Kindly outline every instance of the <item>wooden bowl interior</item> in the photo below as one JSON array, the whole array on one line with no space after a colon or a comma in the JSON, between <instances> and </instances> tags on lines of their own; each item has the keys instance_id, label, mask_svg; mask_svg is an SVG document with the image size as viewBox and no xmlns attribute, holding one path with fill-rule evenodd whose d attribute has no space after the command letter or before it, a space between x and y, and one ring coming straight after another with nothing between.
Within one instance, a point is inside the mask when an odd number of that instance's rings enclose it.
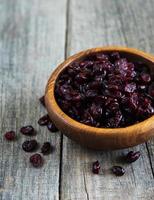
<instances>
[{"instance_id":1,"label":"wooden bowl interior","mask_svg":"<svg viewBox=\"0 0 154 200\"><path fill-rule=\"evenodd\" d=\"M107 53L107 54L116 51L120 52L121 57L127 58L129 62L130 61L134 62L139 61L144 63L148 65L150 69L152 75L154 75L154 57L149 54L143 52L138 50L127 48L123 48L119 47L117 48L96 48L87 50L74 55L70 57L56 68L49 79L46 89L46 93L45 97L47 110L51 118L56 125L65 135L83 145L84 146L95 149L115 149L124 148L136 145L142 143L146 141L154 135L154 126L153 124L154 116L151 117L139 123L129 126L122 128L98 128L86 125L79 122L70 117L65 113L62 110L58 104L55 97L55 92L54 94L56 82L59 77L65 68L72 63L83 60L88 57L100 52Z\"/></svg>"}]
</instances>

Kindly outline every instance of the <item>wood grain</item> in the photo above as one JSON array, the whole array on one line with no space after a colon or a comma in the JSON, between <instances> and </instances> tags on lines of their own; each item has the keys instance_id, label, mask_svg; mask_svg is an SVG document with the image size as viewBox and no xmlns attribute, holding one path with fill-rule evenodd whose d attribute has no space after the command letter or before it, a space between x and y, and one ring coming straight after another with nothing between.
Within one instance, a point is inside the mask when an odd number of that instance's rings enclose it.
<instances>
[{"instance_id":1,"label":"wood grain","mask_svg":"<svg viewBox=\"0 0 154 200\"><path fill-rule=\"evenodd\" d=\"M61 187L61 199L74 200L86 199L91 200L95 199L99 200L122 199L120 200L126 199L130 200L143 199L149 200L153 199L154 191L154 181L150 163L152 161L150 152L154 151L148 144L149 152L144 144L131 149L135 150L139 150L143 153L141 159L130 165L124 165L127 172L125 176L117 178L111 174L109 168L116 164L121 165L123 164L116 158L129 151L129 149L121 151L107 152L95 152L82 148L75 143L64 137L63 144L62 175L61 173L62 180ZM76 1L70 1L69 10L67 52L67 56L71 55L81 50L96 46L111 45L121 45L139 48L152 53L153 42L151 39L154 35L154 33L151 27L154 21L154 16L153 9L154 3L149 0L146 1L140 0L135 1L131 0L126 1L120 0L117 1L111 0L106 1L102 0L91 1L87 0L83 1L80 0ZM100 176L94 176L91 172L91 163L96 160L100 160L102 168L102 172Z\"/></svg>"},{"instance_id":2,"label":"wood grain","mask_svg":"<svg viewBox=\"0 0 154 200\"><path fill-rule=\"evenodd\" d=\"M126 45L150 52L154 54L154 31L153 27L154 21L154 2L151 0L129 0L125 1L121 0L87 0L81 1L67 0L48 0L44 1L38 0L0 0L0 91L0 129L1 133L0 142L0 200L79 200L113 200L118 200L127 198L129 200L152 200L154 195L154 181L153 177L154 161L154 144L153 140L146 145L141 145L133 149L141 151L142 157L136 162L131 165L124 165L128 171L125 176L117 178L110 173L110 167L115 164L123 164L116 158L129 150L110 152L97 152L81 148L80 146L66 138L61 141L60 136L56 134L51 134L44 128L40 128L37 124L37 119L46 111L38 104L38 99L44 91L45 84L52 69L66 57L81 50L97 46L110 45ZM27 138L20 136L19 127L31 123L38 131L37 139L41 143L45 140L52 140L52 143L56 145L56 151L52 155L45 158L45 166L41 169L33 169L28 163L29 154L25 155L21 149L21 144ZM3 138L3 133L11 129L17 130L18 138L18 142L12 143L6 142ZM91 172L91 163L97 159L100 160L102 168L100 176L94 176Z\"/></svg>"},{"instance_id":3,"label":"wood grain","mask_svg":"<svg viewBox=\"0 0 154 200\"><path fill-rule=\"evenodd\" d=\"M1 0L0 3L0 130L1 132L0 143L0 200L59 200L59 176L60 154L60 136L58 133L54 134L50 133L46 128L41 128L37 125L37 121L46 111L39 103L38 99L44 92L45 85L49 75L58 62L64 59L66 12L66 1L56 0L58 1L48 0L44 1L40 0L33 0L29 1L25 0ZM19 132L20 127L29 124L33 125L38 133L36 137L41 144L46 141L51 141L52 144L56 146L55 152L51 155L44 157L45 163L41 169L35 169L29 165L29 158L30 154L26 154L22 151L21 146L22 142L29 138L22 136ZM18 135L18 141L10 143L3 139L3 133L11 129L16 131Z\"/></svg>"}]
</instances>

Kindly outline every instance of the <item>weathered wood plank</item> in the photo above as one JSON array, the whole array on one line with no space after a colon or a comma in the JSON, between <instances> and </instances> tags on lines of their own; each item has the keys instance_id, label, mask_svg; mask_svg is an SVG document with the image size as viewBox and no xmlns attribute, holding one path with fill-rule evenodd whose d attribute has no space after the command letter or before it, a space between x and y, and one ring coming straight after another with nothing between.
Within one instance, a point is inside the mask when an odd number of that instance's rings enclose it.
<instances>
[{"instance_id":1,"label":"weathered wood plank","mask_svg":"<svg viewBox=\"0 0 154 200\"><path fill-rule=\"evenodd\" d=\"M117 200L123 199L134 200L141 199L152 200L154 193L154 181L149 158L149 155L145 144L132 148L132 149L141 151L142 157L134 163L130 165L125 165L127 172L123 177L115 177L110 173L110 169L114 164L122 165L122 163L116 159L121 155L127 153L129 149L110 152L97 152L81 148L80 146L64 137L63 142L63 153L62 172L61 195L61 200L75 200L84 199L91 200L95 199L100 200L108 200L112 199ZM140 0L135 1L131 0L126 1L120 0L115 1L113 0L104 1L106 0L85 0L83 1L79 0L77 1L70 1L69 10L67 52L68 56L80 50L92 47L106 45L126 45L148 51L152 51L154 47L154 43L151 39L154 33L151 27L154 21L154 16L153 9L154 3L149 0L146 1ZM96 160L100 160L102 167L102 172L99 176L91 174L91 163Z\"/></svg>"},{"instance_id":2,"label":"weathered wood plank","mask_svg":"<svg viewBox=\"0 0 154 200\"><path fill-rule=\"evenodd\" d=\"M46 128L40 128L37 124L38 118L46 112L43 107L39 104L38 98L43 94L46 82L51 72L58 62L64 59L65 37L65 27L66 21L65 17L66 13L66 0L62 1L58 0L57 1L49 0L44 1L40 0L33 0L29 1L25 0L1 0L0 3L0 132L1 130L0 144L0 200L7 200L59 200L59 173L60 151L60 134L50 134ZM45 165L40 169L35 169L30 166L28 159L31 154L26 154L22 151L21 146L22 142L28 138L20 135L19 131L20 127L28 124L34 125L38 133L36 137L41 144L45 141L51 141L56 147L54 154L45 157ZM18 141L10 143L3 140L3 135L4 132L11 129L16 130L18 137Z\"/></svg>"}]
</instances>

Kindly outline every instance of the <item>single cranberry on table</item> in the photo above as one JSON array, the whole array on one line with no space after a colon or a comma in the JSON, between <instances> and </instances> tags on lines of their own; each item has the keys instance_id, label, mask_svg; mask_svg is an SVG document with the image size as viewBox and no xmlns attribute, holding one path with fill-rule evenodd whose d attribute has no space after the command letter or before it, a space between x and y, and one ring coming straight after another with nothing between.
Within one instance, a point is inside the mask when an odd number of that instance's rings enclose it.
<instances>
[{"instance_id":1,"label":"single cranberry on table","mask_svg":"<svg viewBox=\"0 0 154 200\"><path fill-rule=\"evenodd\" d=\"M36 133L35 130L31 125L29 125L21 127L20 132L25 135L30 136L36 135L34 134Z\"/></svg>"},{"instance_id":2,"label":"single cranberry on table","mask_svg":"<svg viewBox=\"0 0 154 200\"><path fill-rule=\"evenodd\" d=\"M40 100L40 102L45 108L45 96L41 96L43 97L40 97L39 102Z\"/></svg>"},{"instance_id":3,"label":"single cranberry on table","mask_svg":"<svg viewBox=\"0 0 154 200\"><path fill-rule=\"evenodd\" d=\"M85 58L83 60L72 63L61 73L57 80L55 88L55 96L58 104L63 111L72 118L84 124L96 127L111 128L125 127L143 121L154 114L154 86L153 77L148 66L144 63L140 62L133 62L117 52L106 53L100 52L95 54L89 55ZM143 104L147 98L151 100L151 102ZM131 117L131 120L127 119Z\"/></svg>"},{"instance_id":4,"label":"single cranberry on table","mask_svg":"<svg viewBox=\"0 0 154 200\"><path fill-rule=\"evenodd\" d=\"M28 140L24 142L23 141L22 148L23 150L27 152L31 152L37 149L38 147L38 142L35 140Z\"/></svg>"},{"instance_id":5,"label":"single cranberry on table","mask_svg":"<svg viewBox=\"0 0 154 200\"><path fill-rule=\"evenodd\" d=\"M100 164L98 160L94 162L93 163L92 168L92 172L95 174L99 174L100 168Z\"/></svg>"},{"instance_id":6,"label":"single cranberry on table","mask_svg":"<svg viewBox=\"0 0 154 200\"><path fill-rule=\"evenodd\" d=\"M134 151L130 151L126 156L126 161L130 163L134 162L139 159L139 158L141 154L139 151L135 152Z\"/></svg>"},{"instance_id":7,"label":"single cranberry on table","mask_svg":"<svg viewBox=\"0 0 154 200\"><path fill-rule=\"evenodd\" d=\"M50 142L45 142L41 148L41 153L45 155L51 153L51 152L53 149L53 147Z\"/></svg>"},{"instance_id":8,"label":"single cranberry on table","mask_svg":"<svg viewBox=\"0 0 154 200\"><path fill-rule=\"evenodd\" d=\"M46 115L42 116L38 121L38 123L40 126L44 126L48 125L49 121L50 123L50 119L48 115Z\"/></svg>"},{"instance_id":9,"label":"single cranberry on table","mask_svg":"<svg viewBox=\"0 0 154 200\"><path fill-rule=\"evenodd\" d=\"M14 141L16 138L15 132L13 131L9 131L5 133L4 136L6 140L10 141Z\"/></svg>"},{"instance_id":10,"label":"single cranberry on table","mask_svg":"<svg viewBox=\"0 0 154 200\"><path fill-rule=\"evenodd\" d=\"M47 127L50 132L57 132L58 130L56 126L55 126L53 122L49 122L47 126Z\"/></svg>"},{"instance_id":11,"label":"single cranberry on table","mask_svg":"<svg viewBox=\"0 0 154 200\"><path fill-rule=\"evenodd\" d=\"M30 158L29 160L32 165L32 166L37 168L42 166L44 162L43 158L40 154L36 153L37 154L33 154Z\"/></svg>"},{"instance_id":12,"label":"single cranberry on table","mask_svg":"<svg viewBox=\"0 0 154 200\"><path fill-rule=\"evenodd\" d=\"M113 166L112 169L112 173L116 175L117 176L123 176L125 173L125 169L120 166Z\"/></svg>"}]
</instances>

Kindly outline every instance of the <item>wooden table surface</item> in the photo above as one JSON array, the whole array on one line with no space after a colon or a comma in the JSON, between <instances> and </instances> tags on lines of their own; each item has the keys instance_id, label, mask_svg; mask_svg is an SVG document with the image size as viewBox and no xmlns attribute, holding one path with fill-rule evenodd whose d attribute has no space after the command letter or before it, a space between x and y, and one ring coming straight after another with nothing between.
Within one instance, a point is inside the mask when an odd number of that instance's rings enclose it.
<instances>
[{"instance_id":1,"label":"wooden table surface","mask_svg":"<svg viewBox=\"0 0 154 200\"><path fill-rule=\"evenodd\" d=\"M121 177L116 177L111 174L110 169L113 165L122 165L117 159L120 155L128 152L130 149L115 151L113 152L98 152L82 148L72 141L59 133L51 133L45 128L41 128L37 123L38 118L46 113L45 109L40 105L38 99L43 93L48 77L55 67L67 57L81 50L88 48L107 45L120 45L138 48L154 54L154 1L149 0L57 0L0 0L0 130L1 134L0 139L0 200L125 200L154 200L154 139L148 142L133 148L130 150L140 150L142 154L141 158L133 164L123 166L126 168L126 174ZM29 161L29 153L24 153L21 148L22 142L27 138L19 133L20 126L31 124L36 128L37 132L36 138L41 144L45 141L50 141L55 145L56 149L51 155L45 156L45 163L42 168L36 169L30 166ZM12 129L16 131L19 139L15 142L6 142L3 137L4 132ZM100 176L91 174L91 163L96 160L100 160L102 168Z\"/></svg>"}]
</instances>

